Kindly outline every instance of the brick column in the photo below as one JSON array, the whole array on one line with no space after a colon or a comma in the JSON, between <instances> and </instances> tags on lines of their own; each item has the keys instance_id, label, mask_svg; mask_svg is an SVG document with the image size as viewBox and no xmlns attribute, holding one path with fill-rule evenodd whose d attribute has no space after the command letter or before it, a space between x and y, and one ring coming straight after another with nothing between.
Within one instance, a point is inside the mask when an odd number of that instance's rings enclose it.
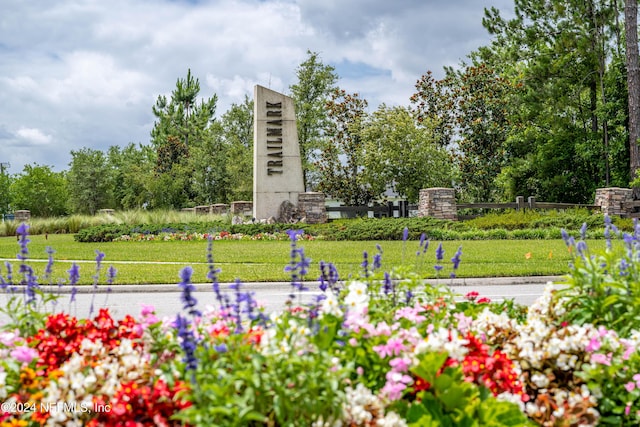
<instances>
[{"instance_id":1,"label":"brick column","mask_svg":"<svg viewBox=\"0 0 640 427\"><path fill-rule=\"evenodd\" d=\"M327 223L327 216L325 204L325 197L324 193L318 192L306 192L298 194L298 208L308 224Z\"/></svg>"},{"instance_id":2,"label":"brick column","mask_svg":"<svg viewBox=\"0 0 640 427\"><path fill-rule=\"evenodd\" d=\"M596 192L594 204L601 207L602 214L621 216L626 216L630 213L625 205L633 200L633 190L627 188L611 187L609 188L602 188L596 189Z\"/></svg>"},{"instance_id":3,"label":"brick column","mask_svg":"<svg viewBox=\"0 0 640 427\"><path fill-rule=\"evenodd\" d=\"M457 220L457 212L455 194L455 190L451 188L430 188L426 189L421 189L419 195L418 216L423 217L430 217L442 219Z\"/></svg>"}]
</instances>

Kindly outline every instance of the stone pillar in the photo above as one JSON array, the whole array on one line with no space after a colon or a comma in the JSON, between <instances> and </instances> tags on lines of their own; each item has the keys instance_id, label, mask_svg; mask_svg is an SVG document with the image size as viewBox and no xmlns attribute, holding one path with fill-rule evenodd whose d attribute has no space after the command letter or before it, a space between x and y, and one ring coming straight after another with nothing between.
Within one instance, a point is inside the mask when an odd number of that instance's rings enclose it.
<instances>
[{"instance_id":1,"label":"stone pillar","mask_svg":"<svg viewBox=\"0 0 640 427\"><path fill-rule=\"evenodd\" d=\"M289 202L295 205L298 199L298 194L305 191L293 98L260 86L256 85L254 89L254 145L253 168L253 217L258 221L272 217L278 217L280 206L285 202Z\"/></svg>"},{"instance_id":2,"label":"stone pillar","mask_svg":"<svg viewBox=\"0 0 640 427\"><path fill-rule=\"evenodd\" d=\"M211 209L209 205L203 205L201 206L196 206L195 209L195 213L198 215L206 215L210 214Z\"/></svg>"},{"instance_id":3,"label":"stone pillar","mask_svg":"<svg viewBox=\"0 0 640 427\"><path fill-rule=\"evenodd\" d=\"M609 188L602 188L596 189L596 192L594 204L601 207L600 208L603 214L621 216L626 216L631 212L626 208L626 203L633 201L633 190L627 188L611 187Z\"/></svg>"},{"instance_id":4,"label":"stone pillar","mask_svg":"<svg viewBox=\"0 0 640 427\"><path fill-rule=\"evenodd\" d=\"M229 209L229 205L225 204L214 204L212 205L211 206L211 213L217 215L223 215L227 214Z\"/></svg>"},{"instance_id":5,"label":"stone pillar","mask_svg":"<svg viewBox=\"0 0 640 427\"><path fill-rule=\"evenodd\" d=\"M327 214L325 204L325 195L320 192L306 192L298 194L298 208L307 223L311 224L322 223L327 223Z\"/></svg>"},{"instance_id":6,"label":"stone pillar","mask_svg":"<svg viewBox=\"0 0 640 427\"><path fill-rule=\"evenodd\" d=\"M15 214L14 220L20 222L26 222L30 220L30 211L28 210L17 210L14 212L14 216Z\"/></svg>"},{"instance_id":7,"label":"stone pillar","mask_svg":"<svg viewBox=\"0 0 640 427\"><path fill-rule=\"evenodd\" d=\"M442 219L457 220L457 212L455 194L455 190L451 188L430 188L426 189L421 189L419 195L418 216L423 217L430 217Z\"/></svg>"},{"instance_id":8,"label":"stone pillar","mask_svg":"<svg viewBox=\"0 0 640 427\"><path fill-rule=\"evenodd\" d=\"M231 212L233 215L246 216L251 216L253 211L253 203L250 201L235 201L231 203Z\"/></svg>"}]
</instances>

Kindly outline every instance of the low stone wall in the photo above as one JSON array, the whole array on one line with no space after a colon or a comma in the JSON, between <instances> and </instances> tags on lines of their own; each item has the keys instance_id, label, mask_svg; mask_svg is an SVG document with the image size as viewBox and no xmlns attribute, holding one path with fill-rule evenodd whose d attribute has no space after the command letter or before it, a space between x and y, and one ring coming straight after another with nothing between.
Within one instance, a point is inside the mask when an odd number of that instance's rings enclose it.
<instances>
[{"instance_id":1,"label":"low stone wall","mask_svg":"<svg viewBox=\"0 0 640 427\"><path fill-rule=\"evenodd\" d=\"M298 209L305 220L305 222L310 224L323 223L327 223L327 213L325 205L325 197L324 193L318 192L307 192L298 194Z\"/></svg>"},{"instance_id":2,"label":"low stone wall","mask_svg":"<svg viewBox=\"0 0 640 427\"><path fill-rule=\"evenodd\" d=\"M457 220L457 211L455 195L455 190L451 188L430 188L426 189L421 189L419 194L418 213L418 217L430 217L442 219Z\"/></svg>"},{"instance_id":3,"label":"low stone wall","mask_svg":"<svg viewBox=\"0 0 640 427\"><path fill-rule=\"evenodd\" d=\"M596 190L596 192L594 204L601 207L600 208L603 214L622 216L628 216L631 212L626 205L633 200L633 190L627 188L611 187L609 188L600 188Z\"/></svg>"}]
</instances>

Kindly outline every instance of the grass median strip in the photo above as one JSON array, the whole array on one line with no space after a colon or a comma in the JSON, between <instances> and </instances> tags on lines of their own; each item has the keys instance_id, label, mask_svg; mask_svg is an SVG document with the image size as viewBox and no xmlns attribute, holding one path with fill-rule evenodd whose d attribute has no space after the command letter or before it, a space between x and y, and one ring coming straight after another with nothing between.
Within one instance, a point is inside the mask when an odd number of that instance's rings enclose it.
<instances>
[{"instance_id":1,"label":"grass median strip","mask_svg":"<svg viewBox=\"0 0 640 427\"><path fill-rule=\"evenodd\" d=\"M207 282L206 241L183 241L80 243L74 241L72 235L30 236L29 258L38 261L31 263L37 274L42 277L47 259L46 246L54 248L53 284L66 277L72 261L80 260L81 284L92 284L96 266L92 264L98 250L105 253L104 270L111 264L118 270L116 284L140 284L175 283L179 281L178 273L182 266L191 265L194 269L193 282ZM566 273L571 257L563 240L490 240L474 241L443 241L445 253L440 278L447 279L451 270L451 259L458 247L462 246L462 261L456 275L460 277L488 277L542 275L560 275ZM383 242L363 241L329 241L316 240L298 242L312 262L307 279L314 280L319 277L319 261L334 262L342 278L360 275L364 251L368 252L370 261L377 252L376 245L382 246L382 269L401 266L410 267L426 278L435 278L435 249L440 242L431 241L427 252L417 257L418 242L387 241ZM223 282L230 282L238 278L244 281L285 281L290 278L283 268L290 260L290 243L280 241L222 241L214 241L213 248L215 267L221 269L219 279ZM0 238L0 258L14 259L19 249L15 237ZM588 241L590 249L604 249L604 240ZM2 263L2 274L6 276L6 269ZM14 278L19 273L14 268ZM13 266L17 267L17 261L12 261ZM104 276L99 282L104 283Z\"/></svg>"}]
</instances>

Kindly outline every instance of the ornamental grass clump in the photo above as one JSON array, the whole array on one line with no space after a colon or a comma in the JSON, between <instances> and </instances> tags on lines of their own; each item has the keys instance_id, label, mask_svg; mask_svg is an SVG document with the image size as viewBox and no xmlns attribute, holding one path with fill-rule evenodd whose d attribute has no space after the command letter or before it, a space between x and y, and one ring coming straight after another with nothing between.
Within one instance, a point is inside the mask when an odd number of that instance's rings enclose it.
<instances>
[{"instance_id":1,"label":"ornamental grass clump","mask_svg":"<svg viewBox=\"0 0 640 427\"><path fill-rule=\"evenodd\" d=\"M382 247L377 246L373 256L364 252L361 272L356 276L342 279L332 262L319 261L318 293L310 304L302 304L300 298L309 286L311 263L300 244L300 230L289 231L290 261L285 267L291 278L291 294L282 311L267 313L238 279L223 293L213 255L213 237L207 244L208 275L213 292L197 297L190 266L182 269L178 277L182 311L175 316L159 320L151 306L144 305L139 315L114 320L106 307L84 319L59 310L64 304L48 305L57 298L43 291L37 278L22 266L16 269L7 264L0 277L7 296L8 321L0 330L0 427L24 425L71 426L311 426L315 427L362 426L565 426L636 425L640 423L640 320L624 311L633 311L637 293L638 231L615 242L616 230L607 222L607 249L601 254L591 253L584 241L586 227L581 228L579 241L563 233L574 260L561 290L551 285L531 307L521 307L511 301L494 302L476 292L456 296L444 284L430 285L418 273L427 261L429 242L423 234L419 240L415 264L384 269ZM439 275L452 278L465 261L461 247L450 257L438 244L432 262ZM25 230L19 246L21 263L26 265L28 238ZM97 284L104 255L97 252L94 288ZM76 285L80 271L73 265L67 285ZM411 243L403 231L404 255ZM113 283L115 271L107 274L107 284Z\"/></svg>"}]
</instances>

